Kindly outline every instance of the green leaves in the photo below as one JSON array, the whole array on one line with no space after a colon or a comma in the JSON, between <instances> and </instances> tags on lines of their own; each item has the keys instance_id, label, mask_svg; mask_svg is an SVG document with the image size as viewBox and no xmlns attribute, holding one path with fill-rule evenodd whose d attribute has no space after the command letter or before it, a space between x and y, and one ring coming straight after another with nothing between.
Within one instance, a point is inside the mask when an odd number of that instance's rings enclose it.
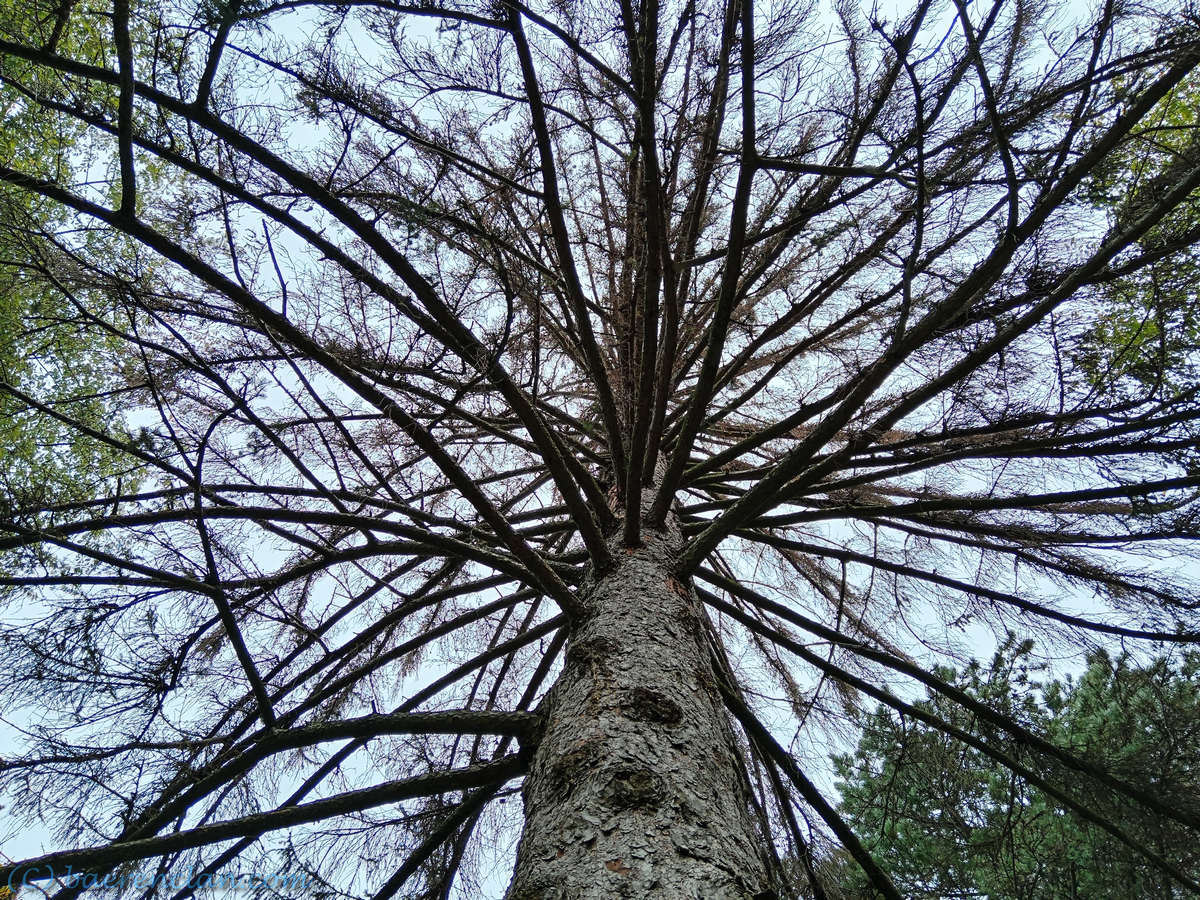
<instances>
[{"instance_id":1,"label":"green leaves","mask_svg":"<svg viewBox=\"0 0 1200 900\"><path fill-rule=\"evenodd\" d=\"M1064 812L1054 802L981 753L923 725L907 721L882 707L861 716L862 736L854 753L835 758L844 816L890 872L905 896L944 897L1033 898L1178 896L1169 877L1112 837ZM1182 809L1195 810L1200 785L1200 653L1157 658L1142 666L1128 658L1095 653L1080 679L1043 684L1031 663L1033 646L1009 641L986 668L974 663L962 671L944 673L973 696L989 702L1061 746ZM1200 852L1181 828L1060 770L1006 736L988 729L951 701L931 694L919 705L1017 758L1193 874L1200 871ZM836 866L838 883L851 896L870 895L854 869Z\"/></svg>"},{"instance_id":2,"label":"green leaves","mask_svg":"<svg viewBox=\"0 0 1200 900\"><path fill-rule=\"evenodd\" d=\"M1200 343L1200 324L1195 301L1195 285L1200 274L1200 258L1194 246L1200 234L1200 191L1166 214L1113 267L1113 274L1098 285L1096 315L1074 358L1093 389L1131 395L1189 390L1200 383L1194 354ZM1200 133L1197 110L1200 106L1200 83L1193 78L1171 92L1133 136L1109 156L1086 185L1085 200L1107 216L1112 234L1131 225L1152 211L1164 193L1200 161Z\"/></svg>"},{"instance_id":3,"label":"green leaves","mask_svg":"<svg viewBox=\"0 0 1200 900\"><path fill-rule=\"evenodd\" d=\"M0 392L0 506L11 512L94 497L100 484L125 474L127 485L134 481L111 448L81 432L80 427L126 435L118 393L128 382L119 364L118 340L99 323L114 304L98 281L89 286L87 268L81 255L96 239L74 228L63 212L31 193L0 187L0 380L6 388ZM69 182L83 177L91 165L83 124L39 102L56 98L80 101L71 83L9 56L0 58L0 157L6 165L33 177ZM106 45L104 8L96 3L0 2L0 35L35 43L84 60L103 60ZM114 247L95 248L110 259ZM63 242L71 235L72 251Z\"/></svg>"}]
</instances>

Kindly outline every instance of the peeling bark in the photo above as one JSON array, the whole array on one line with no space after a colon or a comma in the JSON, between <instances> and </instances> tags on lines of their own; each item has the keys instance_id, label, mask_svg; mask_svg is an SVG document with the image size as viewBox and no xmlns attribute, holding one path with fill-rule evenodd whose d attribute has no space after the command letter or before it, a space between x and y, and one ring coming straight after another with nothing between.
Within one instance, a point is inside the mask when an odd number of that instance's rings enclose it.
<instances>
[{"instance_id":1,"label":"peeling bark","mask_svg":"<svg viewBox=\"0 0 1200 900\"><path fill-rule=\"evenodd\" d=\"M586 595L587 615L573 628L562 674L542 705L546 725L523 789L526 820L508 900L584 900L588 898L773 898L773 880L736 757L734 739L715 681L701 618L703 613L692 589L673 575L682 542L674 521L663 531L644 531L644 545L636 549L614 546L615 568L593 582Z\"/></svg>"}]
</instances>

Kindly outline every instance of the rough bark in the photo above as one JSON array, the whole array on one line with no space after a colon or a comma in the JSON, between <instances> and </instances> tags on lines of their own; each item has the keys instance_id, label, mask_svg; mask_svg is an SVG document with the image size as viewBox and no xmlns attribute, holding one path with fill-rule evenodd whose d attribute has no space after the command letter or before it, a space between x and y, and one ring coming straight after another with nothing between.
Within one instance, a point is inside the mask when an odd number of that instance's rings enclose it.
<instances>
[{"instance_id":1,"label":"rough bark","mask_svg":"<svg viewBox=\"0 0 1200 900\"><path fill-rule=\"evenodd\" d=\"M582 900L586 898L774 898L771 873L737 762L736 748L715 681L698 603L691 586L672 575L682 543L674 521L661 531L646 530L641 548L614 547L615 568L593 581L587 595L587 614L572 632L562 674L542 705L546 725L524 786L525 823L508 900Z\"/></svg>"}]
</instances>

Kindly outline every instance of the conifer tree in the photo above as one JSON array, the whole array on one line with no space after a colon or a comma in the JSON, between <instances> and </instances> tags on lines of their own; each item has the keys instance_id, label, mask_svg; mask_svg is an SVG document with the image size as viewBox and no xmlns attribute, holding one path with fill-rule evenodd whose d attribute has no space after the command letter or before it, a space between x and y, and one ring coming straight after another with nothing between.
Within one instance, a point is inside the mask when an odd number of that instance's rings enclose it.
<instances>
[{"instance_id":1,"label":"conifer tree","mask_svg":"<svg viewBox=\"0 0 1200 900\"><path fill-rule=\"evenodd\" d=\"M98 892L105 877L180 900L223 872L298 873L330 896L419 897L599 898L787 897L786 860L798 860L820 892L813 861L835 840L881 897L900 896L889 875L837 811L823 758L850 706L883 703L990 757L1193 892L1200 885L1167 854L1106 816L1102 794L1197 830L1200 802L1134 785L937 674L970 640L1016 628L1052 652L1194 643L1200 635L1190 545L1198 533L1197 388L1189 342L1161 317L1157 343L1131 322L1187 308L1173 275L1193 257L1200 162L1194 119L1168 115L1200 64L1200 22L1192 7L920 0L908 10L726 0L517 1L64 0L0 33L0 85L18 104L79 128L86 145L62 171L40 166L37 152L0 159L3 191L49 207L42 267L123 403L98 421L60 379L2 383L5 399L104 450L120 478L94 478L85 496L32 490L0 515L3 710L19 746L0 761L7 814L53 827L53 851L0 869L0 882L40 884L61 900ZM981 738L912 704L928 689L987 724ZM86 26L102 37L81 45L61 38ZM9 110L2 147L21 136ZM1122 178L1135 158L1152 177Z\"/></svg>"}]
</instances>

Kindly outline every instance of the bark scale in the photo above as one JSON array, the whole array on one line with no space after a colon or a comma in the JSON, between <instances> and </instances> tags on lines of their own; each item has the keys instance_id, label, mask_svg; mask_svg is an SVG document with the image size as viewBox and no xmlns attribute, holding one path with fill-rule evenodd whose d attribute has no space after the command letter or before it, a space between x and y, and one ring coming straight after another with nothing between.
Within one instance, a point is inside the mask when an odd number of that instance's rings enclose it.
<instances>
[{"instance_id":1,"label":"bark scale","mask_svg":"<svg viewBox=\"0 0 1200 900\"><path fill-rule=\"evenodd\" d=\"M645 531L643 545L635 549L614 545L615 569L593 580L585 595L587 615L573 627L562 673L541 706L546 724L523 787L525 822L507 900L589 900L620 898L765 900L776 896L730 728L715 680L699 602L691 588L672 574L683 542L673 519L663 531Z\"/></svg>"}]
</instances>

